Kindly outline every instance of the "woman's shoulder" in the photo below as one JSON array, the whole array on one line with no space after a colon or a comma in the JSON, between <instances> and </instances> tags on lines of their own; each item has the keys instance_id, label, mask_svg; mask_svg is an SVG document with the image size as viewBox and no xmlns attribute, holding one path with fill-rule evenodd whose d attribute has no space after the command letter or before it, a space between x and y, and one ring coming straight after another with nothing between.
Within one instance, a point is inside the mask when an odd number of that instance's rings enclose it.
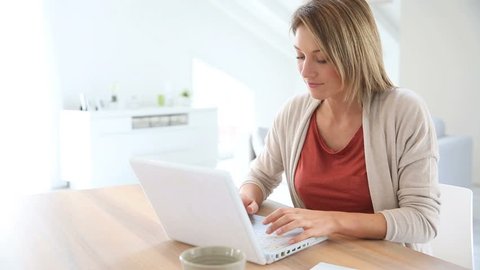
<instances>
[{"instance_id":1,"label":"woman's shoulder","mask_svg":"<svg viewBox=\"0 0 480 270\"><path fill-rule=\"evenodd\" d=\"M390 111L394 110L397 111L409 111L416 108L417 110L419 109L426 108L425 102L421 96L412 90L405 88L400 88L396 87L386 91L380 92L373 96L371 100L370 107L382 110L382 109Z\"/></svg>"},{"instance_id":2,"label":"woman's shoulder","mask_svg":"<svg viewBox=\"0 0 480 270\"><path fill-rule=\"evenodd\" d=\"M419 126L430 122L430 114L427 106L423 99L420 95L409 89L403 88L395 88L375 95L366 109L366 119L377 124L371 126L374 127L383 126L385 127L390 126L407 130L413 130L418 128Z\"/></svg>"},{"instance_id":3,"label":"woman's shoulder","mask_svg":"<svg viewBox=\"0 0 480 270\"><path fill-rule=\"evenodd\" d=\"M385 100L392 100L399 101L404 100L419 99L420 97L417 93L412 90L407 88L395 87L388 90L379 92L373 97L374 99Z\"/></svg>"},{"instance_id":4,"label":"woman's shoulder","mask_svg":"<svg viewBox=\"0 0 480 270\"><path fill-rule=\"evenodd\" d=\"M316 107L321 102L311 97L312 96L308 93L302 93L294 96L288 99L283 107L283 109L291 112L296 112L302 114L306 112L306 111L310 111L312 106Z\"/></svg>"},{"instance_id":5,"label":"woman's shoulder","mask_svg":"<svg viewBox=\"0 0 480 270\"><path fill-rule=\"evenodd\" d=\"M313 103L318 103L319 101L312 98L310 94L308 93L303 93L295 95L287 100L286 105L287 106L294 107L294 108L298 107L300 108L304 108Z\"/></svg>"},{"instance_id":6,"label":"woman's shoulder","mask_svg":"<svg viewBox=\"0 0 480 270\"><path fill-rule=\"evenodd\" d=\"M301 93L303 94L298 94L288 99L281 108L277 115L276 120L280 123L291 125L296 125L303 121L300 121L309 115L310 115L313 110L317 107L320 101L312 98L309 93Z\"/></svg>"}]
</instances>

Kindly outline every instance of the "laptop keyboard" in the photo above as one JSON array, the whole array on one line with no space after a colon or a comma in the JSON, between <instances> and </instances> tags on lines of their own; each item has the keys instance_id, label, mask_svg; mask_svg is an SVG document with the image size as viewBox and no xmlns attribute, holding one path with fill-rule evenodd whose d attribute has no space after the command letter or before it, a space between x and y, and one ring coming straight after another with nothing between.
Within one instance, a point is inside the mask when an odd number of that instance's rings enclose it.
<instances>
[{"instance_id":1,"label":"laptop keyboard","mask_svg":"<svg viewBox=\"0 0 480 270\"><path fill-rule=\"evenodd\" d=\"M288 242L291 238L297 235L302 232L302 228L298 228L291 231L280 236L279 236L274 233L270 234L266 234L266 230L268 226L262 223L264 216L252 215L251 214L250 219L252 223L254 232L257 238L262 249L269 251L273 251L284 248L290 245Z\"/></svg>"}]
</instances>

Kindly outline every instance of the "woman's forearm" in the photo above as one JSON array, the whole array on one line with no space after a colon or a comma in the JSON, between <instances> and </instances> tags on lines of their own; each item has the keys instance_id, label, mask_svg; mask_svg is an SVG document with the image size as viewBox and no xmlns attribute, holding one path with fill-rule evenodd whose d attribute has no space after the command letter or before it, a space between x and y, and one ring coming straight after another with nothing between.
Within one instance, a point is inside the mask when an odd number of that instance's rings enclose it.
<instances>
[{"instance_id":1,"label":"woman's forearm","mask_svg":"<svg viewBox=\"0 0 480 270\"><path fill-rule=\"evenodd\" d=\"M384 239L386 234L387 229L387 225L385 217L381 213L369 214L359 213L337 212L332 212L334 220L336 220L337 227L336 225L335 233L347 235L360 238L375 239Z\"/></svg>"}]
</instances>

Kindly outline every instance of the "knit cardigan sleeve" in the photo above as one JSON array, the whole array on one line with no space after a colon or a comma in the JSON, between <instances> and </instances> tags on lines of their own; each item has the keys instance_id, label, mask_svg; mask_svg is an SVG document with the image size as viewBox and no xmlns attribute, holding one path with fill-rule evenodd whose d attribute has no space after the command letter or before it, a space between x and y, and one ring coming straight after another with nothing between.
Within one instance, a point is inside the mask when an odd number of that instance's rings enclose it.
<instances>
[{"instance_id":1,"label":"knit cardigan sleeve","mask_svg":"<svg viewBox=\"0 0 480 270\"><path fill-rule=\"evenodd\" d=\"M387 222L386 240L410 244L425 243L433 239L437 233L439 220L440 202L437 167L438 159L438 147L433 124L428 110L422 99L410 90L402 89L396 89L388 93L378 96L369 104L364 117L364 126L367 126L368 132L365 138L365 150L367 171L374 209L384 215Z\"/></svg>"},{"instance_id":2,"label":"knit cardigan sleeve","mask_svg":"<svg viewBox=\"0 0 480 270\"><path fill-rule=\"evenodd\" d=\"M246 181L242 184L251 183L256 184L263 192L263 199L266 199L271 193L282 181L282 173L284 173L289 186L293 204L298 207L302 205L293 187L293 176L298 158L299 153L303 145L307 124L311 114L319 104L320 101L312 99L308 93L295 96L287 101L277 115L266 137L264 149L250 165L250 169Z\"/></svg>"}]
</instances>

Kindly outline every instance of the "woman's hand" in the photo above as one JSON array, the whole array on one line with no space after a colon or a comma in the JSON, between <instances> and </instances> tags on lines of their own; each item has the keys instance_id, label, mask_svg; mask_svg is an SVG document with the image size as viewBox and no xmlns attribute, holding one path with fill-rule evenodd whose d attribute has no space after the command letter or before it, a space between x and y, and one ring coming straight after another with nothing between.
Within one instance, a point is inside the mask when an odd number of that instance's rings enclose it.
<instances>
[{"instance_id":1,"label":"woman's hand","mask_svg":"<svg viewBox=\"0 0 480 270\"><path fill-rule=\"evenodd\" d=\"M248 183L241 186L240 189L239 193L244 206L248 214L253 214L257 213L259 209L259 204L260 206L263 201L263 194L261 190L256 184Z\"/></svg>"},{"instance_id":2,"label":"woman's hand","mask_svg":"<svg viewBox=\"0 0 480 270\"><path fill-rule=\"evenodd\" d=\"M289 243L296 243L311 237L318 237L330 235L334 233L338 233L359 238L374 239L384 239L386 232L386 221L384 216L380 213L369 214L361 213L353 213L333 211L326 211L312 210L297 208L279 208L266 217L262 223L271 225L267 229L268 234L275 232L276 234L281 235L295 228L303 228L304 231L290 240Z\"/></svg>"},{"instance_id":3,"label":"woman's hand","mask_svg":"<svg viewBox=\"0 0 480 270\"><path fill-rule=\"evenodd\" d=\"M259 208L259 207L255 199L245 194L240 193L240 196L244 206L248 214L254 214L258 212Z\"/></svg>"},{"instance_id":4,"label":"woman's hand","mask_svg":"<svg viewBox=\"0 0 480 270\"><path fill-rule=\"evenodd\" d=\"M338 225L334 212L311 210L296 208L281 208L276 210L265 218L263 222L265 224L271 224L266 231L269 234L275 232L278 236L296 228L303 228L304 231L300 234L289 240L290 244L296 243L311 237L316 237L325 236L335 232Z\"/></svg>"}]
</instances>

